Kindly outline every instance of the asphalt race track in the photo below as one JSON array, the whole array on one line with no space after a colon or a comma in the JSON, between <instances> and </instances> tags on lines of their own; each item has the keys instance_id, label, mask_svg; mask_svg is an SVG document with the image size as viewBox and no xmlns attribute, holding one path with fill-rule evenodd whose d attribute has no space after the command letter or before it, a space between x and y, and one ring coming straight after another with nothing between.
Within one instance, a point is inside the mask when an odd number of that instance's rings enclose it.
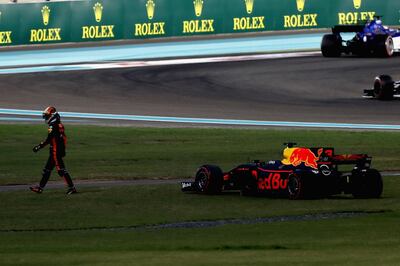
<instances>
[{"instance_id":1,"label":"asphalt race track","mask_svg":"<svg viewBox=\"0 0 400 266\"><path fill-rule=\"evenodd\" d=\"M0 106L8 108L40 110L49 105L56 105L60 111L140 115L151 115L207 118L318 122L399 124L400 114L400 100L382 101L361 98L363 89L371 87L375 75L386 73L400 80L400 56L386 59L380 58L365 58L345 57L332 59L316 56L300 58L272 59L260 61L234 62L150 67L128 69L100 70L36 73L32 74L0 75Z\"/></svg>"}]
</instances>

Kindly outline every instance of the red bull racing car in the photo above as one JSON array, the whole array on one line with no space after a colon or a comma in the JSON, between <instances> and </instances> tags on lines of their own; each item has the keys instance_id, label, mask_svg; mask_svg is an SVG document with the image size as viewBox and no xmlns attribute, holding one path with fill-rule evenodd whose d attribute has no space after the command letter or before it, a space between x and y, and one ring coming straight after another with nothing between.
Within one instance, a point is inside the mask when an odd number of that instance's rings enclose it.
<instances>
[{"instance_id":1,"label":"red bull racing car","mask_svg":"<svg viewBox=\"0 0 400 266\"><path fill-rule=\"evenodd\" d=\"M224 191L237 190L243 195L262 195L274 197L286 197L293 199L320 198L343 193L352 195L357 198L377 198L381 196L383 188L383 182L380 174L377 170L370 168L372 158L366 154L335 155L333 148L309 148L295 147L293 143L289 143L283 152L283 159L266 162L256 161L240 165L225 173L217 166L211 165L204 165L199 168L195 176L195 180L191 182L181 182L181 188L183 192L195 192L207 194L218 194ZM341 165L353 165L350 173L343 173L337 168Z\"/></svg>"},{"instance_id":2,"label":"red bull racing car","mask_svg":"<svg viewBox=\"0 0 400 266\"><path fill-rule=\"evenodd\" d=\"M381 100L390 100L394 98L400 98L400 81L393 81L392 77L388 75L380 75L375 78L373 88L364 90L364 98L375 98Z\"/></svg>"}]
</instances>

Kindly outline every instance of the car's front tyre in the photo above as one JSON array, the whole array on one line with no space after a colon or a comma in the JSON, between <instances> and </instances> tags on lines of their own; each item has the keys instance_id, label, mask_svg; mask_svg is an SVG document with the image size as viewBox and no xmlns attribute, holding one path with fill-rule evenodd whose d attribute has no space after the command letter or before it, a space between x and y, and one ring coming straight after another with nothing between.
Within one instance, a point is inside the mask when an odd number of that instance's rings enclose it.
<instances>
[{"instance_id":1,"label":"car's front tyre","mask_svg":"<svg viewBox=\"0 0 400 266\"><path fill-rule=\"evenodd\" d=\"M381 75L377 77L376 76L374 83L373 93L375 98L382 100L390 100L393 98L394 92L394 82L390 75Z\"/></svg>"},{"instance_id":2,"label":"car's front tyre","mask_svg":"<svg viewBox=\"0 0 400 266\"><path fill-rule=\"evenodd\" d=\"M195 182L196 190L203 193L208 194L217 194L221 193L223 185L223 173L221 169L217 166L211 165L202 165L198 170L195 177Z\"/></svg>"}]
</instances>

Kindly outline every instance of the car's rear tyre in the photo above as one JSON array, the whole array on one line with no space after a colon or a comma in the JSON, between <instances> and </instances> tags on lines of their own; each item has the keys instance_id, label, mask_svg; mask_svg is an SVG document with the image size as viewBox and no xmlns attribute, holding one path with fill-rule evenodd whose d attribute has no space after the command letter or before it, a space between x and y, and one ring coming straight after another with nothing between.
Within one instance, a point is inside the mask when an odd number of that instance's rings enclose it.
<instances>
[{"instance_id":1,"label":"car's rear tyre","mask_svg":"<svg viewBox=\"0 0 400 266\"><path fill-rule=\"evenodd\" d=\"M321 51L323 56L326 57L339 57L341 56L341 52L342 40L340 36L335 34L326 34L325 36L324 34L321 44Z\"/></svg>"},{"instance_id":2,"label":"car's rear tyre","mask_svg":"<svg viewBox=\"0 0 400 266\"><path fill-rule=\"evenodd\" d=\"M288 185L287 187L289 199L293 200L297 200L306 198L306 196L308 196L306 192L306 184L305 180L300 174L294 173L289 175Z\"/></svg>"},{"instance_id":3,"label":"car's rear tyre","mask_svg":"<svg viewBox=\"0 0 400 266\"><path fill-rule=\"evenodd\" d=\"M387 35L382 35L384 36L377 36L377 44L375 52L378 56L383 57L389 57L393 56L394 52L394 44L393 39L391 36Z\"/></svg>"},{"instance_id":4,"label":"car's rear tyre","mask_svg":"<svg viewBox=\"0 0 400 266\"><path fill-rule=\"evenodd\" d=\"M373 88L374 97L381 100L390 100L393 98L394 92L394 82L390 75L381 75L377 77L376 76L374 83L374 90Z\"/></svg>"},{"instance_id":5,"label":"car's rear tyre","mask_svg":"<svg viewBox=\"0 0 400 266\"><path fill-rule=\"evenodd\" d=\"M217 166L211 165L203 165L203 166L199 168L197 172L195 177L195 181L196 189L200 192L208 194L217 194L221 193L223 185L223 173L221 169Z\"/></svg>"},{"instance_id":6,"label":"car's rear tyre","mask_svg":"<svg viewBox=\"0 0 400 266\"><path fill-rule=\"evenodd\" d=\"M368 169L364 172L353 173L351 182L352 186L352 193L355 198L379 198L383 191L383 183L381 175L377 170L373 169Z\"/></svg>"}]
</instances>

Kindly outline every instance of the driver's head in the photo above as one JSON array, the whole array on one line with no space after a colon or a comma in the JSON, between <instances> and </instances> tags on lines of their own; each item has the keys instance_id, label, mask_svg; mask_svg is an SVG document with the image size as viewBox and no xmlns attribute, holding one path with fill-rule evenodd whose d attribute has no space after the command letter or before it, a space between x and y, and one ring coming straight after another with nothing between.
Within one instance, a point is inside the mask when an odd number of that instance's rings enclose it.
<instances>
[{"instance_id":1,"label":"driver's head","mask_svg":"<svg viewBox=\"0 0 400 266\"><path fill-rule=\"evenodd\" d=\"M60 117L56 110L56 108L52 106L49 106L44 110L42 114L42 118L44 119L47 124L50 124L60 120Z\"/></svg>"}]
</instances>

